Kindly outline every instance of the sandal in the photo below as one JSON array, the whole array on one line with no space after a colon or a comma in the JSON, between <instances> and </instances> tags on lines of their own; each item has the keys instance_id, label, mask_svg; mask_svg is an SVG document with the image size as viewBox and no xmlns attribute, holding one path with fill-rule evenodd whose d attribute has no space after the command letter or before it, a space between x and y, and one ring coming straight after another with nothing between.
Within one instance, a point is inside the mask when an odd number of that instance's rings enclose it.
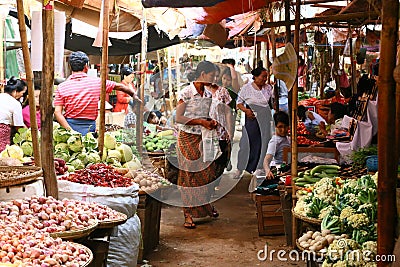
<instances>
[{"instance_id":1,"label":"sandal","mask_svg":"<svg viewBox=\"0 0 400 267\"><path fill-rule=\"evenodd\" d=\"M185 221L183 225L184 227L188 229L192 229L196 228L196 226L194 222L193 221L192 217L189 215L185 215Z\"/></svg>"},{"instance_id":2,"label":"sandal","mask_svg":"<svg viewBox=\"0 0 400 267\"><path fill-rule=\"evenodd\" d=\"M215 218L219 217L219 213L218 212L215 208L216 207L212 207L212 213L211 217Z\"/></svg>"}]
</instances>

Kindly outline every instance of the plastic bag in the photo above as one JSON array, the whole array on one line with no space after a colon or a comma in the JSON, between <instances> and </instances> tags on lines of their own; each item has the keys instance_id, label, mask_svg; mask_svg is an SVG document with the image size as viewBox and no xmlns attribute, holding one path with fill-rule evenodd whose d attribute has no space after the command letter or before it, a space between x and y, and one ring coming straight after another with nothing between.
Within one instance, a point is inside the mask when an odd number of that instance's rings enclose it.
<instances>
[{"instance_id":1,"label":"plastic bag","mask_svg":"<svg viewBox=\"0 0 400 267\"><path fill-rule=\"evenodd\" d=\"M203 162L213 161L219 157L222 153L219 144L219 140L218 135L216 130L209 130L203 127L202 128L202 144L203 158Z\"/></svg>"}]
</instances>

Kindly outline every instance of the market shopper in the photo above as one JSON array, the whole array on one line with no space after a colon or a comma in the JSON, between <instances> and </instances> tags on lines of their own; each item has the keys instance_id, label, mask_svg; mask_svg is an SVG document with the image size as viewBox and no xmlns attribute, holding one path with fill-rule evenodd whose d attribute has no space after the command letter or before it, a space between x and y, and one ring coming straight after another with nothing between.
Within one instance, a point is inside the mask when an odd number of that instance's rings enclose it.
<instances>
[{"instance_id":1,"label":"market shopper","mask_svg":"<svg viewBox=\"0 0 400 267\"><path fill-rule=\"evenodd\" d=\"M269 142L267 151L264 160L264 164L263 164L267 180L268 179L274 179L274 175L270 170L272 165L283 164L283 151L284 147L290 146L290 139L288 138L289 122L289 116L286 112L282 111L277 111L273 117L275 125L275 133Z\"/></svg>"},{"instance_id":2,"label":"market shopper","mask_svg":"<svg viewBox=\"0 0 400 267\"><path fill-rule=\"evenodd\" d=\"M128 105L130 101L133 101L133 97L132 97L127 93L123 91L117 91L116 93L116 97L117 99L116 104L114 108L114 112L123 112L128 113ZM128 87L128 88L136 93L137 91L133 84L134 77L134 73L133 69L129 68L122 68L121 71L121 83Z\"/></svg>"},{"instance_id":3,"label":"market shopper","mask_svg":"<svg viewBox=\"0 0 400 267\"><path fill-rule=\"evenodd\" d=\"M245 113L245 124L239 146L237 169L234 179L240 179L245 169L248 173L252 173L258 170L263 171L263 162L267 148L268 143L271 137L271 111L268 103L272 94L272 85L266 84L268 77L268 73L266 69L262 67L258 67L250 72L253 76L253 82L246 83L239 92L237 102L238 109Z\"/></svg>"},{"instance_id":4,"label":"market shopper","mask_svg":"<svg viewBox=\"0 0 400 267\"><path fill-rule=\"evenodd\" d=\"M0 151L3 151L7 145L11 144L11 131L13 126L16 129L24 127L22 112L22 107L20 102L15 97L19 94L16 92L22 92L26 86L25 82L13 76L8 81L4 89L4 93L0 93Z\"/></svg>"},{"instance_id":5,"label":"market shopper","mask_svg":"<svg viewBox=\"0 0 400 267\"><path fill-rule=\"evenodd\" d=\"M40 86L36 85L35 86L34 95L36 111L36 118L38 130L42 129L41 128L41 122L40 105L39 101L40 95ZM25 126L29 128L31 127L30 120L30 109L29 104L22 109L23 120L25 125Z\"/></svg>"},{"instance_id":6,"label":"market shopper","mask_svg":"<svg viewBox=\"0 0 400 267\"><path fill-rule=\"evenodd\" d=\"M96 128L96 120L98 113L98 102L100 98L101 86L101 79L97 77L90 77L87 75L89 59L87 55L84 52L79 51L75 52L72 52L69 57L69 63L72 73L67 80L59 85L56 91L54 101L55 111L54 113L55 117L62 127L68 129L72 129L79 132L84 135L89 132L95 132ZM137 97L133 89L130 88L121 83L117 83L107 80L106 83L106 92L109 93L114 89L118 91L122 91L132 96L136 101L140 101Z\"/></svg>"},{"instance_id":7,"label":"market shopper","mask_svg":"<svg viewBox=\"0 0 400 267\"><path fill-rule=\"evenodd\" d=\"M214 161L204 161L204 158L206 150L203 150L205 144L202 136L208 132L217 128L217 122L209 117L212 94L206 88L212 84L215 78L216 68L214 64L208 61L201 61L193 72L189 73L189 79L193 81L179 93L178 104L176 110L176 122L180 124L177 143L177 151L179 166L178 184L180 188L185 220L184 227L191 229L196 227L193 218L199 218L208 216L215 217L219 217L218 213L210 203L210 198L215 188L210 185L216 178Z\"/></svg>"}]
</instances>

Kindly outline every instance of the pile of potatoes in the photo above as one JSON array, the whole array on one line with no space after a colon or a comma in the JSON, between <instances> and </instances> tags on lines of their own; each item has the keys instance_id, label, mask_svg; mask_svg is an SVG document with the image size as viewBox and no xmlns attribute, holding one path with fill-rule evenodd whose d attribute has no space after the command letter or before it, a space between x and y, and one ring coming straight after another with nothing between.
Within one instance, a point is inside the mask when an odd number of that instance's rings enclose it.
<instances>
[{"instance_id":1,"label":"pile of potatoes","mask_svg":"<svg viewBox=\"0 0 400 267\"><path fill-rule=\"evenodd\" d=\"M132 178L134 182L138 184L140 188L141 191L145 191L147 193L153 192L160 188L172 185L169 181L155 173L153 173L149 171L141 169L135 171L131 170L125 175Z\"/></svg>"},{"instance_id":2,"label":"pile of potatoes","mask_svg":"<svg viewBox=\"0 0 400 267\"><path fill-rule=\"evenodd\" d=\"M322 232L317 231L313 232L314 231L309 231L301 236L298 240L300 246L305 249L311 251L318 252L325 248L326 248L335 240L349 237L346 234L338 235L331 234L331 230L322 230Z\"/></svg>"}]
</instances>

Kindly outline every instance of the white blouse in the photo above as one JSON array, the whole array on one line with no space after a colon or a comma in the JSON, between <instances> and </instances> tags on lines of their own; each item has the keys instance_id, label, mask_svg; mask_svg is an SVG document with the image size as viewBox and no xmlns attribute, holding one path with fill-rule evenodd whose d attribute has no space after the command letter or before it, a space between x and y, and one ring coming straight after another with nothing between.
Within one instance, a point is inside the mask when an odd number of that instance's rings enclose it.
<instances>
[{"instance_id":1,"label":"white blouse","mask_svg":"<svg viewBox=\"0 0 400 267\"><path fill-rule=\"evenodd\" d=\"M212 100L212 94L206 88L202 97L198 92L192 82L191 84L186 87L180 91L180 93L178 97L178 101L182 100L186 105L184 116L190 118L194 119L205 118L209 118L210 107ZM201 131L202 125L181 125L180 130L188 133L201 135Z\"/></svg>"},{"instance_id":2,"label":"white blouse","mask_svg":"<svg viewBox=\"0 0 400 267\"><path fill-rule=\"evenodd\" d=\"M237 104L244 103L250 105L256 105L264 107L268 107L268 102L271 97L272 93L272 86L268 84L264 85L261 90L256 89L255 86L256 86L253 82L249 82L242 87L238 94Z\"/></svg>"},{"instance_id":3,"label":"white blouse","mask_svg":"<svg viewBox=\"0 0 400 267\"><path fill-rule=\"evenodd\" d=\"M20 102L19 102L12 96L7 93L0 93L0 123L9 125L14 126L24 126L23 118L22 113L22 107Z\"/></svg>"}]
</instances>

